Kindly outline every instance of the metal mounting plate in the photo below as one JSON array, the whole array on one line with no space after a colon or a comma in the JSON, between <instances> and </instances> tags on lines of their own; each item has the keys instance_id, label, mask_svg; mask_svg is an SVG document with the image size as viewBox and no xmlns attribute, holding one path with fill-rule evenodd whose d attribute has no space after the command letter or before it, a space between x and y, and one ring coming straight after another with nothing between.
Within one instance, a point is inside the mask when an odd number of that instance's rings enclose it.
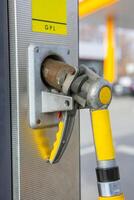
<instances>
[{"instance_id":1,"label":"metal mounting plate","mask_svg":"<svg viewBox=\"0 0 134 200\"><path fill-rule=\"evenodd\" d=\"M44 92L43 90L42 95L42 113L50 113L60 111L68 111L73 109L73 101L72 97L66 96L59 94L52 93L48 92Z\"/></svg>"},{"instance_id":2,"label":"metal mounting plate","mask_svg":"<svg viewBox=\"0 0 134 200\"><path fill-rule=\"evenodd\" d=\"M51 55L55 55L60 57L63 60L68 63L69 63L70 59L70 55L69 54L70 50L66 47L57 45L37 45L31 44L28 49L28 73L29 103L29 114L30 126L33 128L42 128L55 125L58 124L57 113L55 112L60 111L65 111L72 110L73 106L73 102L72 98L67 96L63 96L59 94L55 94L50 95L50 92L41 79L41 65L45 58ZM47 97L52 100L52 95L56 99L53 103L54 107L50 109L50 105L51 101L49 102L47 98L47 102L45 100ZM59 102L57 99L58 98L62 103L59 108ZM69 104L67 103L65 102L69 102ZM48 92L48 97L47 95Z\"/></svg>"}]
</instances>

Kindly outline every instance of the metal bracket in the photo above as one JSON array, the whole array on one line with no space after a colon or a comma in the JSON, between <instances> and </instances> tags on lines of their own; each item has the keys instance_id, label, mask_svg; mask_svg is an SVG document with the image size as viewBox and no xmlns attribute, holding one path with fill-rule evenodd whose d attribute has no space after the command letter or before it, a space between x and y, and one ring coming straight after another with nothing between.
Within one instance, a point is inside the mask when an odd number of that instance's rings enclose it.
<instances>
[{"instance_id":1,"label":"metal bracket","mask_svg":"<svg viewBox=\"0 0 134 200\"><path fill-rule=\"evenodd\" d=\"M46 92L43 91L42 94L42 113L48 113L60 111L68 111L73 109L73 101L72 97L62 95L58 94L57 94Z\"/></svg>"},{"instance_id":2,"label":"metal bracket","mask_svg":"<svg viewBox=\"0 0 134 200\"><path fill-rule=\"evenodd\" d=\"M41 78L41 65L45 58L51 55L55 55L61 57L65 62L72 65L71 60L69 52L71 50L66 47L58 45L49 45L31 44L28 49L28 77L29 99L29 115L30 127L35 128L42 128L55 125L59 123L58 122L56 111L68 111L73 109L73 101L71 97L65 96L59 93L51 93L51 92L43 82Z\"/></svg>"}]
</instances>

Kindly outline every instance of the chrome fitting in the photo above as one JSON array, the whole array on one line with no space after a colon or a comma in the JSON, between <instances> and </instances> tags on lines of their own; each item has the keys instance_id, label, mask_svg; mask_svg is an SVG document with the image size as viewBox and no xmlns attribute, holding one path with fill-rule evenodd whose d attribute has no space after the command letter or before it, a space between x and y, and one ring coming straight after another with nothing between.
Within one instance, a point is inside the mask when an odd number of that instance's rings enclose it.
<instances>
[{"instance_id":1,"label":"chrome fitting","mask_svg":"<svg viewBox=\"0 0 134 200\"><path fill-rule=\"evenodd\" d=\"M103 182L98 182L98 185L99 195L103 197L109 197L119 195L122 193L121 189L120 180L112 182L105 182L101 183Z\"/></svg>"}]
</instances>

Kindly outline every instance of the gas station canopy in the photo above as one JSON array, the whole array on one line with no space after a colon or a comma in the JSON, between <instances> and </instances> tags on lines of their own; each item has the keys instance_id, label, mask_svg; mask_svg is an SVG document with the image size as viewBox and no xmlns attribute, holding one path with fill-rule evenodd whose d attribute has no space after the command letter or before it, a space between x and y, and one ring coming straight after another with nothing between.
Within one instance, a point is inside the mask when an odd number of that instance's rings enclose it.
<instances>
[{"instance_id":1,"label":"gas station canopy","mask_svg":"<svg viewBox=\"0 0 134 200\"><path fill-rule=\"evenodd\" d=\"M111 16L115 17L117 27L133 29L134 27L134 21L133 23L134 15L134 1L132 0L97 0L82 0L84 1L80 1L80 14L81 20L82 22L86 22L90 24L105 24L106 18L107 16ZM92 10L91 8L92 6Z\"/></svg>"}]
</instances>

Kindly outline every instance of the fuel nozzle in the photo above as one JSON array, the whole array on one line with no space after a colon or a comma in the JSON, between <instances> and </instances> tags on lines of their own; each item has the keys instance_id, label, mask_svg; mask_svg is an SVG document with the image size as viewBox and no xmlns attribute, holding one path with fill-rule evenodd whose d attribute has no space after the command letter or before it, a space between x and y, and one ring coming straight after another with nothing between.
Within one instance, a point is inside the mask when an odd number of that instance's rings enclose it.
<instances>
[{"instance_id":1,"label":"fuel nozzle","mask_svg":"<svg viewBox=\"0 0 134 200\"><path fill-rule=\"evenodd\" d=\"M94 141L96 150L97 166L96 170L98 186L99 196L99 200L109 199L110 200L124 200L125 198L122 192L120 185L120 178L119 169L116 164L114 147L112 139L112 130L111 128L109 112L107 108L111 101L112 97L112 88L110 83L98 75L92 70L85 66L81 66L78 71L73 67L67 64L62 61L56 61L51 58L46 60L43 64L42 73L43 80L49 85L57 90L63 94L70 95L79 106L81 108L89 108L91 111L92 125L93 129Z\"/></svg>"},{"instance_id":2,"label":"fuel nozzle","mask_svg":"<svg viewBox=\"0 0 134 200\"><path fill-rule=\"evenodd\" d=\"M74 99L81 107L86 108L94 109L107 108L111 101L112 97L112 89L110 83L106 81L92 70L90 69L86 66L81 66L80 69L79 73L75 80L73 82L71 86L71 90L73 93Z\"/></svg>"},{"instance_id":3,"label":"fuel nozzle","mask_svg":"<svg viewBox=\"0 0 134 200\"><path fill-rule=\"evenodd\" d=\"M89 108L95 110L93 109L107 108L111 101L112 97L112 91L110 83L106 81L92 70L90 69L86 66L81 66L78 71L76 68L69 65L62 61L60 61L50 57L49 57L43 62L42 69L42 75L43 79L48 85L62 93L65 94L72 96L74 100L78 104L80 108Z\"/></svg>"}]
</instances>

